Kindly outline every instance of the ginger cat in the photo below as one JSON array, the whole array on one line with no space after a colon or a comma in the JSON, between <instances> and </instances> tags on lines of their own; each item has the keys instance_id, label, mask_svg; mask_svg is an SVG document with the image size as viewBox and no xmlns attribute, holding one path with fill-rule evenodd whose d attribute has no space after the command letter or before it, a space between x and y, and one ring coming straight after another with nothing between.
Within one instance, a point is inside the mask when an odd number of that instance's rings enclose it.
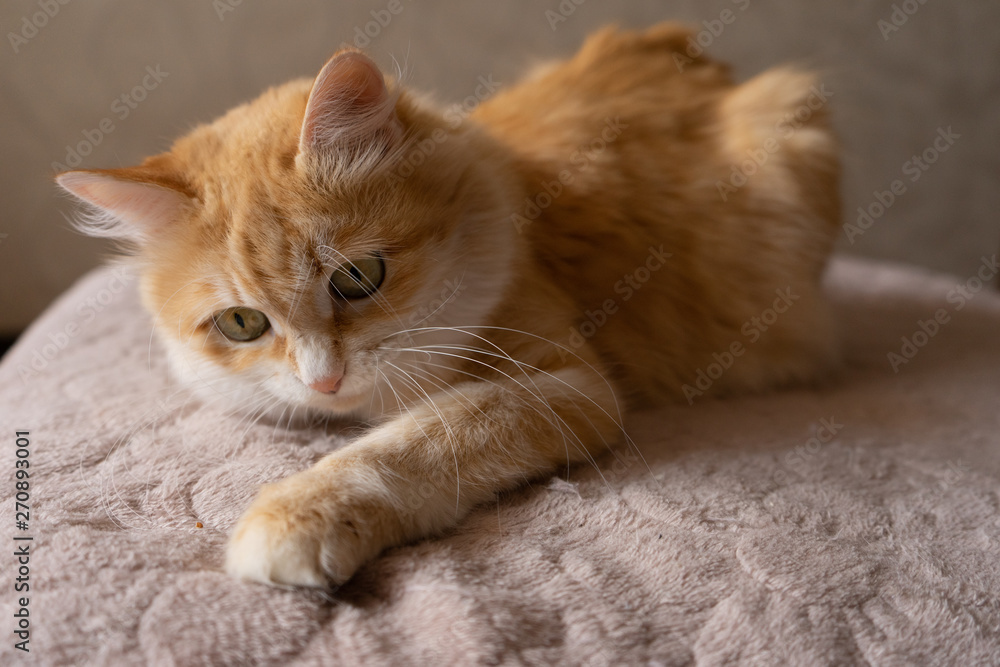
<instances>
[{"instance_id":1,"label":"ginger cat","mask_svg":"<svg viewBox=\"0 0 1000 667\"><path fill-rule=\"evenodd\" d=\"M250 580L314 587L342 583L382 549L443 531L499 492L598 456L623 439L622 411L632 406L771 387L819 377L834 360L830 321L818 284L839 221L837 153L822 95L809 74L780 68L735 86L724 65L685 53L689 31L666 23L642 32L602 29L569 61L548 64L461 119L386 78L369 58L350 48L334 55L314 80L298 80L276 88L177 141L170 151L124 169L71 171L58 176L59 184L91 206L86 231L130 243L142 270L142 297L180 375L249 409L357 415L372 421L371 430L310 468L263 489L234 529L225 564L230 573Z\"/></svg>"}]
</instances>

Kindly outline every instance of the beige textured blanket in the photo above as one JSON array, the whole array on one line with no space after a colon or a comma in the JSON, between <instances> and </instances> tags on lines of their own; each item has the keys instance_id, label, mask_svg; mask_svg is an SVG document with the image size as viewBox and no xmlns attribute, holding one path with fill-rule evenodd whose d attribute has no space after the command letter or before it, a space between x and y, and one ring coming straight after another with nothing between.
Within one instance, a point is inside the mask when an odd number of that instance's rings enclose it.
<instances>
[{"instance_id":1,"label":"beige textured blanket","mask_svg":"<svg viewBox=\"0 0 1000 667\"><path fill-rule=\"evenodd\" d=\"M832 386L735 400L695 402L632 417L629 428L646 462L625 453L524 488L476 511L454 531L439 539L389 550L331 596L233 581L220 571L227 532L260 484L300 469L343 441L335 424L293 432L227 414L222 406L195 400L169 380L160 350L135 299L133 278L104 268L86 277L43 316L0 364L1 494L7 546L0 550L0 664L329 664L846 665L997 665L1000 657L1000 297L970 279L936 276L916 270L841 259L833 265L828 281L845 335L846 371ZM30 655L14 649L18 601L14 536L30 536ZM30 430L30 520L27 532L15 529L15 430Z\"/></svg>"}]
</instances>

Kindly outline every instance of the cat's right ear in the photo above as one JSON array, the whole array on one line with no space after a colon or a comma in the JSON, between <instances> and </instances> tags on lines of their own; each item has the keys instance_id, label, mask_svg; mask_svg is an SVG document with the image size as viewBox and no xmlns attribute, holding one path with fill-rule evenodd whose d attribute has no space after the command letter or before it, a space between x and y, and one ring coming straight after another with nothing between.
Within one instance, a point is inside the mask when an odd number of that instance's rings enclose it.
<instances>
[{"instance_id":1,"label":"cat's right ear","mask_svg":"<svg viewBox=\"0 0 1000 667\"><path fill-rule=\"evenodd\" d=\"M55 179L60 186L90 207L92 211L78 220L78 228L86 234L97 237L112 238L142 246L159 235L181 216L182 212L193 203L191 197L167 182L159 182L140 172L140 168L115 170L80 170L61 173Z\"/></svg>"},{"instance_id":2,"label":"cat's right ear","mask_svg":"<svg viewBox=\"0 0 1000 667\"><path fill-rule=\"evenodd\" d=\"M392 144L401 134L402 128L395 111L396 96L387 88L383 74L374 62L358 51L344 50L333 56L325 65L315 80L309 96L300 133L299 148L299 159L319 158L325 162L327 158L346 160L373 153Z\"/></svg>"}]
</instances>

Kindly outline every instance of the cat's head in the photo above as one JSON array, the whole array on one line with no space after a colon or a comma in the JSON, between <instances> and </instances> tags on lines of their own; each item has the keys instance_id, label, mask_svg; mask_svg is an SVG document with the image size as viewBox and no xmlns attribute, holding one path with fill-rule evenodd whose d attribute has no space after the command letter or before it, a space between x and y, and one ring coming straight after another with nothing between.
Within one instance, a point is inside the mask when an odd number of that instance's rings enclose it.
<instances>
[{"instance_id":1,"label":"cat's head","mask_svg":"<svg viewBox=\"0 0 1000 667\"><path fill-rule=\"evenodd\" d=\"M127 169L70 171L56 177L60 185L90 206L92 214L80 223L87 233L116 238L129 244L141 269L143 298L178 370L195 385L224 395L250 409L302 407L337 413L358 412L392 399L383 375L395 374L395 387L406 386L399 372L434 373L430 365L415 366L421 356L385 350L432 333L430 328L479 325L496 306L510 274L515 242L509 220L514 187L506 175L503 152L470 123L452 123L384 77L372 61L354 50L336 53L314 81L295 81L272 90L175 142L171 150ZM393 334L418 328L413 339Z\"/></svg>"}]
</instances>

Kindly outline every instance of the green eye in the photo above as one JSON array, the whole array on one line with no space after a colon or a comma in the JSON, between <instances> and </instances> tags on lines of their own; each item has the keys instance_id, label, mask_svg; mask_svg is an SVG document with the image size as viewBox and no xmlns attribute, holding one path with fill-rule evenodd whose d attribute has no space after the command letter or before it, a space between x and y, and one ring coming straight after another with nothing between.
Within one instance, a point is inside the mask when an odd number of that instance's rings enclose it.
<instances>
[{"instance_id":1,"label":"green eye","mask_svg":"<svg viewBox=\"0 0 1000 667\"><path fill-rule=\"evenodd\" d=\"M385 265L383 259L378 255L357 260L341 266L330 276L330 286L335 293L345 299L361 299L369 296L379 289L385 277Z\"/></svg>"},{"instance_id":2,"label":"green eye","mask_svg":"<svg viewBox=\"0 0 1000 667\"><path fill-rule=\"evenodd\" d=\"M214 319L217 328L228 338L234 341L243 342L255 340L265 333L270 327L269 319L260 311L245 307L232 307L216 313Z\"/></svg>"}]
</instances>

